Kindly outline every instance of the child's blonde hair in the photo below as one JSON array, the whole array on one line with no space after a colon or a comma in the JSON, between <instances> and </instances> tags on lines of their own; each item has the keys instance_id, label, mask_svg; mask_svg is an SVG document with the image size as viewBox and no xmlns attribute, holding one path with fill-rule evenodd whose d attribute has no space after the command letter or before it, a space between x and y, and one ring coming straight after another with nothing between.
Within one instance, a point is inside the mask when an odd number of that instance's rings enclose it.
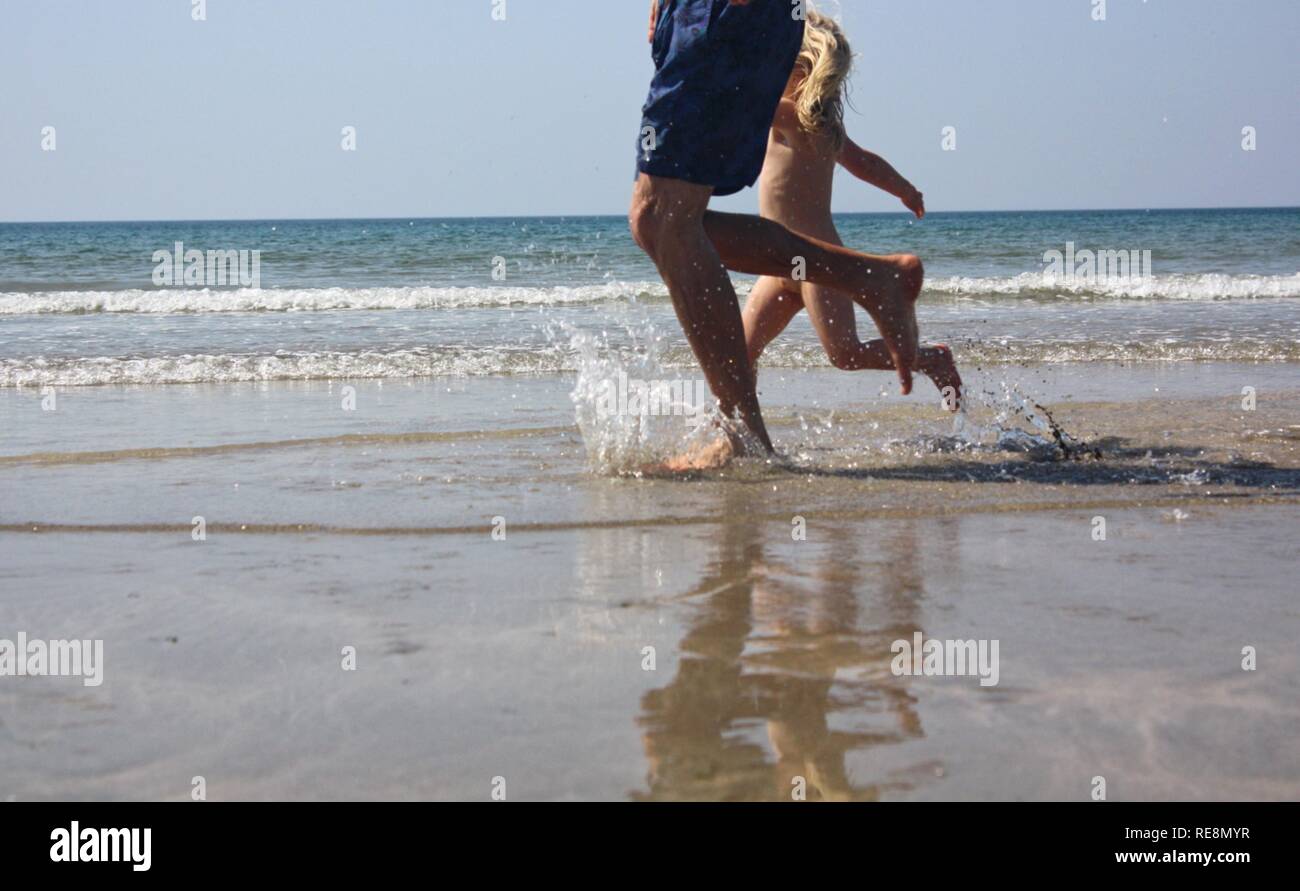
<instances>
[{"instance_id":1,"label":"child's blonde hair","mask_svg":"<svg viewBox=\"0 0 1300 891\"><path fill-rule=\"evenodd\" d=\"M805 75L793 95L800 124L806 132L829 135L837 147L844 140L843 114L846 83L852 71L853 53L840 25L833 19L809 8L803 45L795 67Z\"/></svg>"}]
</instances>

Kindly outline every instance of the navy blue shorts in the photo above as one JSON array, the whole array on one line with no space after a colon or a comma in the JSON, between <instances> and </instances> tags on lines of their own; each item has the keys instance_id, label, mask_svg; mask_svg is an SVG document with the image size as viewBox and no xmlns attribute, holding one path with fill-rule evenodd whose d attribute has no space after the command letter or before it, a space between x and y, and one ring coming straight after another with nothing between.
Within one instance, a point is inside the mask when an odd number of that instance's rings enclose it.
<instances>
[{"instance_id":1,"label":"navy blue shorts","mask_svg":"<svg viewBox=\"0 0 1300 891\"><path fill-rule=\"evenodd\" d=\"M804 21L794 15L798 8L791 0L754 0L747 6L733 6L726 0L662 0L652 48L656 71L643 112L642 128L638 138L638 172L712 186L716 195L730 195L754 184L761 173L772 121L802 45Z\"/></svg>"}]
</instances>

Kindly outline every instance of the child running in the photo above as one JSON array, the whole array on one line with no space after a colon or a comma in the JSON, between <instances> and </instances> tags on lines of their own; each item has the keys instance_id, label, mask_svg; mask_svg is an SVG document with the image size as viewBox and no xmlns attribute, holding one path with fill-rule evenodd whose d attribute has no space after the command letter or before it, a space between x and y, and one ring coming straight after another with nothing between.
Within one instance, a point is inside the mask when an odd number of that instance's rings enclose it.
<instances>
[{"instance_id":1,"label":"child running","mask_svg":"<svg viewBox=\"0 0 1300 891\"><path fill-rule=\"evenodd\" d=\"M922 194L882 158L856 145L846 134L843 122L844 89L852 68L852 52L838 22L809 9L801 52L775 115L759 186L760 215L793 231L835 245L843 245L832 219L831 206L834 173L838 163L858 178L899 198L920 220L926 214ZM896 367L884 340L860 341L857 330L853 299L847 294L806 281L764 276L753 286L742 313L750 365L757 376L757 361L765 347L785 329L801 309L805 309L832 365L841 370L892 370ZM928 376L941 391L944 406L953 412L959 409L962 383L948 346L920 347L914 368Z\"/></svg>"}]
</instances>

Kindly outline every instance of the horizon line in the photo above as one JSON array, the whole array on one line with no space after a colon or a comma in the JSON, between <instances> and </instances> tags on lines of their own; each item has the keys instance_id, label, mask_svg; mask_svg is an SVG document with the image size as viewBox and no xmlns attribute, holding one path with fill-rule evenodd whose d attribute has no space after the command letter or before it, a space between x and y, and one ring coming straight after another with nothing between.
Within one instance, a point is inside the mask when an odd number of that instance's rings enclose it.
<instances>
[{"instance_id":1,"label":"horizon line","mask_svg":"<svg viewBox=\"0 0 1300 891\"><path fill-rule=\"evenodd\" d=\"M512 220L530 219L535 220L607 219L623 218L626 213L553 213L549 214L505 214L426 216L412 215L341 217L236 217L107 219L47 220L0 220L0 225L93 225L116 224L289 222L366 222L423 221ZM1204 211L1271 211L1300 210L1300 205L1243 205L1239 206L1127 207L1103 208L1054 208L927 211L926 216L974 214L1126 213L1150 213ZM909 211L835 211L832 216L899 216L913 218Z\"/></svg>"}]
</instances>

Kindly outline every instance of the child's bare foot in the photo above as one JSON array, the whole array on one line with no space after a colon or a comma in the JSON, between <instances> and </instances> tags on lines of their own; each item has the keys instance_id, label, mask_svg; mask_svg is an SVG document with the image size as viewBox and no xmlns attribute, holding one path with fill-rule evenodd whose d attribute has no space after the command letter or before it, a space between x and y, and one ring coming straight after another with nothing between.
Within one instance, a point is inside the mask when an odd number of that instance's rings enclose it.
<instances>
[{"instance_id":1,"label":"child's bare foot","mask_svg":"<svg viewBox=\"0 0 1300 891\"><path fill-rule=\"evenodd\" d=\"M962 382L950 349L945 345L940 344L929 348L922 348L918 355L918 370L930 378L942 395L944 409L955 412L960 410L962 395Z\"/></svg>"},{"instance_id":2,"label":"child's bare foot","mask_svg":"<svg viewBox=\"0 0 1300 891\"><path fill-rule=\"evenodd\" d=\"M872 290L877 302L869 307L866 301L859 301L873 318L892 357L899 377L903 395L911 394L912 387L911 369L916 367L919 348L915 304L920 294L924 278L924 270L920 259L913 255L896 255L887 259L895 269L893 279L877 284Z\"/></svg>"}]
</instances>

